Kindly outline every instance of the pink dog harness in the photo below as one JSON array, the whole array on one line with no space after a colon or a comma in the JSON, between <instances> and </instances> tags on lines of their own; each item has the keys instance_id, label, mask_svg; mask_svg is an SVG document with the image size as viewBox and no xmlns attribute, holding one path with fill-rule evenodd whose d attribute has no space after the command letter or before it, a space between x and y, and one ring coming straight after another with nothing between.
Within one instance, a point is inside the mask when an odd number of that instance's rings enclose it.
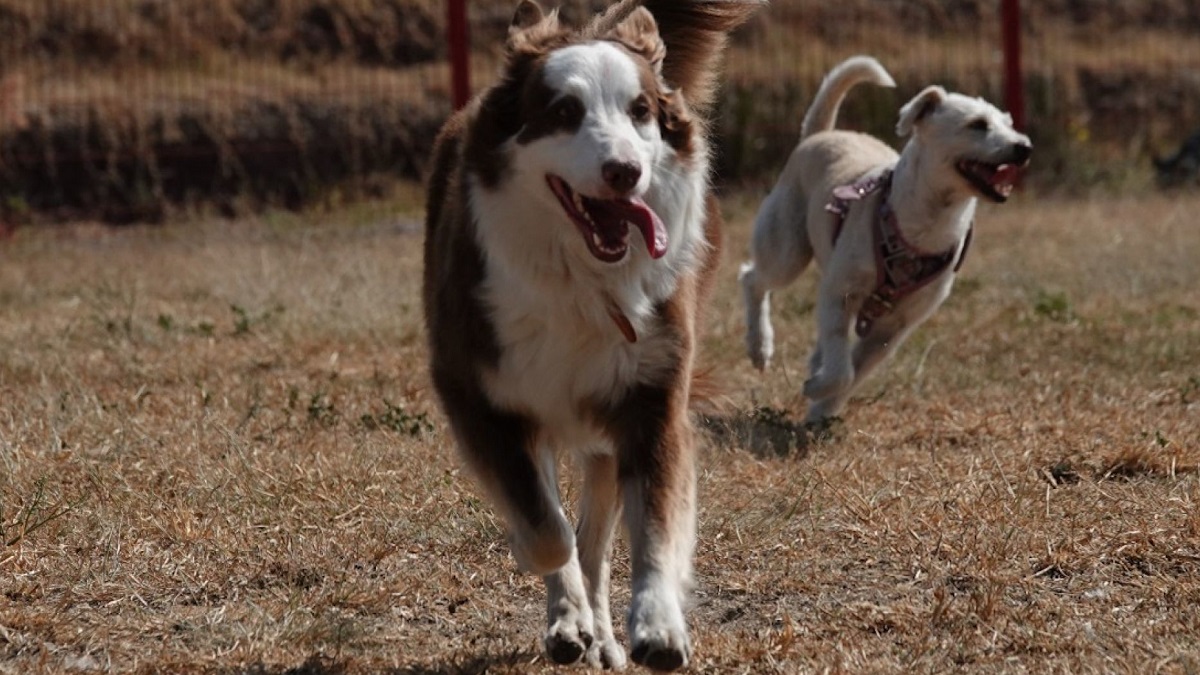
<instances>
[{"instance_id":1,"label":"pink dog harness","mask_svg":"<svg viewBox=\"0 0 1200 675\"><path fill-rule=\"evenodd\" d=\"M856 320L855 331L859 337L865 336L875 321L891 313L899 302L926 285L953 264L953 273L961 268L972 238L973 223L961 245L939 254L926 254L912 246L903 238L894 213L888 202L891 186L892 174L890 170L879 175L866 178L855 183L836 187L825 209L836 216L833 232L834 244L839 237L851 204L878 190L883 190L877 218L873 219L872 229L876 262L877 279L875 288L863 303Z\"/></svg>"}]
</instances>

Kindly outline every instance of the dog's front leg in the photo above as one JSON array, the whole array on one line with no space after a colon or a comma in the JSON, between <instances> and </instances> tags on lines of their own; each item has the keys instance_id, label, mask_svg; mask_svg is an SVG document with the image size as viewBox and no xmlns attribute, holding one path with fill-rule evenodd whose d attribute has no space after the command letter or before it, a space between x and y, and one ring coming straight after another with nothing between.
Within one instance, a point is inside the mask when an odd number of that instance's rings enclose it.
<instances>
[{"instance_id":1,"label":"dog's front leg","mask_svg":"<svg viewBox=\"0 0 1200 675\"><path fill-rule=\"evenodd\" d=\"M684 667L690 658L691 645L683 612L686 589L690 579L696 524L694 444L687 408L687 387L673 384L638 386L627 396L611 417L616 428L614 437L618 449L619 475L629 536L632 573L632 595L628 626L632 660L654 670L673 670ZM688 377L682 368L676 377Z\"/></svg>"},{"instance_id":2,"label":"dog's front leg","mask_svg":"<svg viewBox=\"0 0 1200 675\"><path fill-rule=\"evenodd\" d=\"M847 291L832 284L821 283L817 308L818 334L816 350L820 357L812 359L813 365L819 365L804 384L803 393L814 403L807 416L810 422L836 413L826 404L826 400L835 399L848 393L854 381L854 368L851 357L850 335L855 317L863 302L863 295L853 291ZM813 416L819 411L820 417Z\"/></svg>"},{"instance_id":3,"label":"dog's front leg","mask_svg":"<svg viewBox=\"0 0 1200 675\"><path fill-rule=\"evenodd\" d=\"M626 657L613 632L609 603L610 549L616 523L621 509L617 472L617 461L614 456L597 454L588 457L580 506L580 519L576 537L577 552L563 568L545 578L547 589L547 631L544 645L550 658L561 665L573 663L583 657L591 667L620 669L625 666Z\"/></svg>"}]
</instances>

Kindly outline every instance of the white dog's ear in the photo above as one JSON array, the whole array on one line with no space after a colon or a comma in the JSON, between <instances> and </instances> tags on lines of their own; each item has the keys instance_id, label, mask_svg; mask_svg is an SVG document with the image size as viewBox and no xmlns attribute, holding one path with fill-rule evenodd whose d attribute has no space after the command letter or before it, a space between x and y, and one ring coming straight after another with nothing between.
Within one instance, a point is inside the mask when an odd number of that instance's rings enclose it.
<instances>
[{"instance_id":1,"label":"white dog's ear","mask_svg":"<svg viewBox=\"0 0 1200 675\"><path fill-rule=\"evenodd\" d=\"M902 137L911 134L915 126L936 110L946 98L947 93L941 86L933 85L925 89L901 108L899 119L896 126L896 133Z\"/></svg>"}]
</instances>

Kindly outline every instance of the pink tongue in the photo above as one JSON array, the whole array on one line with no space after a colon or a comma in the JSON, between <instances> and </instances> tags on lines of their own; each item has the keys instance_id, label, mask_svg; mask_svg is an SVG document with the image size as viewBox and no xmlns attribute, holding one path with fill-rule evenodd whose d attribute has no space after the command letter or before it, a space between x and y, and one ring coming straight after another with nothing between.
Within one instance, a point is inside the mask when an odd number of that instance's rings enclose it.
<instances>
[{"instance_id":1,"label":"pink tongue","mask_svg":"<svg viewBox=\"0 0 1200 675\"><path fill-rule=\"evenodd\" d=\"M1016 182L1018 177L1019 171L1014 165L1009 164L1005 164L998 167L989 182L992 186L1003 185L1010 185Z\"/></svg>"},{"instance_id":2,"label":"pink tongue","mask_svg":"<svg viewBox=\"0 0 1200 675\"><path fill-rule=\"evenodd\" d=\"M637 218L633 220L641 232L646 244L647 250L652 259L659 259L667 253L668 237L665 225L653 210L640 201L636 204Z\"/></svg>"},{"instance_id":3,"label":"pink tongue","mask_svg":"<svg viewBox=\"0 0 1200 675\"><path fill-rule=\"evenodd\" d=\"M667 253L668 237L665 225L653 210L648 207L641 199L626 201L606 200L589 203L589 211L597 223L610 227L614 227L623 221L627 221L636 227L641 233L651 258L658 259Z\"/></svg>"}]
</instances>

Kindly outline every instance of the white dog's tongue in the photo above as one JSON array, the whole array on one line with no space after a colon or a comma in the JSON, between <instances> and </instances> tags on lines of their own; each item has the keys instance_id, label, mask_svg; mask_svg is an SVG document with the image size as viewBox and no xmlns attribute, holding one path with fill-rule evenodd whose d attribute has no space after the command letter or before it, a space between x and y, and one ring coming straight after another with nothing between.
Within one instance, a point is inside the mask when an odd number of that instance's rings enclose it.
<instances>
[{"instance_id":1,"label":"white dog's tongue","mask_svg":"<svg viewBox=\"0 0 1200 675\"><path fill-rule=\"evenodd\" d=\"M668 234L664 223L652 209L640 198L630 200L596 200L589 203L588 210L597 223L605 222L611 224L626 222L636 227L641 233L651 258L656 260L666 254L668 245Z\"/></svg>"}]
</instances>

